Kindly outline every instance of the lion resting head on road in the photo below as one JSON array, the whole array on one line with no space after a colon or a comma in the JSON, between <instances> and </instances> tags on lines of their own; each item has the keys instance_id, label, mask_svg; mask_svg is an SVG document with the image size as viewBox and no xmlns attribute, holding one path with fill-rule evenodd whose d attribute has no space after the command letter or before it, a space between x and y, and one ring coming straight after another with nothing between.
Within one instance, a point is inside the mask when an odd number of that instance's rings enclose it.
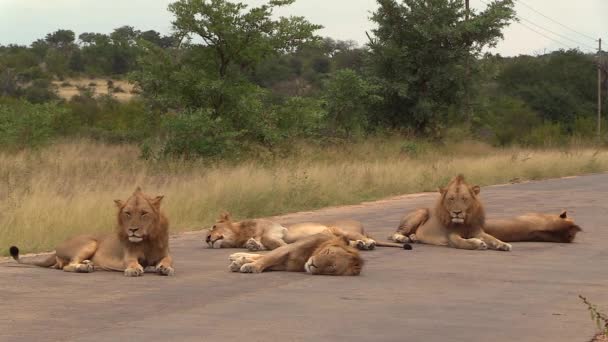
<instances>
[{"instance_id":1,"label":"lion resting head on road","mask_svg":"<svg viewBox=\"0 0 608 342\"><path fill-rule=\"evenodd\" d=\"M117 219L117 230L113 233L102 235L78 235L63 242L56 247L55 252L44 260L24 260L19 257L19 249L13 245L10 249L11 254L19 263L45 267L51 267L69 272L88 273L98 269L121 271L127 276L142 276L145 268L163 275L173 275L172 259L169 254L168 231L169 224L167 219L161 211L160 207L163 196L150 197L144 194L139 187L135 191L126 201L114 200L118 208Z\"/></svg>"},{"instance_id":2,"label":"lion resting head on road","mask_svg":"<svg viewBox=\"0 0 608 342\"><path fill-rule=\"evenodd\" d=\"M507 242L526 241L566 243L573 242L577 234L582 231L581 227L576 224L573 219L568 217L567 213L565 210L558 214L530 213L513 218L507 219L488 219L483 229L488 233L493 235L502 240Z\"/></svg>"},{"instance_id":3,"label":"lion resting head on road","mask_svg":"<svg viewBox=\"0 0 608 342\"><path fill-rule=\"evenodd\" d=\"M236 222L232 220L230 213L225 212L221 214L214 225L206 233L205 241L210 248L245 248L251 251L270 249L275 249L285 244L283 238L286 228L277 223L267 220L259 219Z\"/></svg>"},{"instance_id":4,"label":"lion resting head on road","mask_svg":"<svg viewBox=\"0 0 608 342\"><path fill-rule=\"evenodd\" d=\"M263 255L247 253L235 253L230 256L230 270L234 272L251 273L260 273L267 270L278 271L305 272L315 275L359 275L362 269L363 261L356 249L349 246L349 240L344 235L337 236L330 232L326 232L310 236L291 244L285 245Z\"/></svg>"}]
</instances>

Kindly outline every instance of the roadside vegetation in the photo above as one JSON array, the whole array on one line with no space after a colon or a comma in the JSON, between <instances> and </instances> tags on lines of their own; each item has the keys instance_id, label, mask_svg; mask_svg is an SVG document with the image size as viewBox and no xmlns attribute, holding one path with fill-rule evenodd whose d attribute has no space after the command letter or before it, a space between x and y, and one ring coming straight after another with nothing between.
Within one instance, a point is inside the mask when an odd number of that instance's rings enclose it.
<instances>
[{"instance_id":1,"label":"roadside vegetation","mask_svg":"<svg viewBox=\"0 0 608 342\"><path fill-rule=\"evenodd\" d=\"M352 204L400 194L424 191L436 191L437 186L446 183L455 173L465 173L470 181L483 185L556 177L608 170L608 153L591 148L579 147L556 149L496 148L480 142L462 142L437 145L404 142L401 136L385 136L341 145L325 146L299 145L286 157L244 160L237 163L224 162L208 163L203 160L169 160L147 161L140 158L138 147L130 145L111 145L88 141L62 142L33 151L28 149L17 153L0 153L0 255L6 255L10 244L17 244L26 252L51 250L56 243L77 233L104 232L114 229L116 209L112 199L124 199L140 184L147 193L166 195L163 206L171 220L171 230L175 232L201 229L212 224L221 210L229 210L238 218L259 217L342 204Z\"/></svg>"},{"instance_id":2,"label":"roadside vegetation","mask_svg":"<svg viewBox=\"0 0 608 342\"><path fill-rule=\"evenodd\" d=\"M253 217L362 201L411 192L432 190L458 172L479 183L489 184L607 171L606 136L595 137L597 57L577 50L559 50L540 55L511 57L482 53L502 39L502 31L515 17L512 0L491 0L485 9L467 14L461 0L379 0L371 19L375 25L365 45L318 36L319 26L302 17L276 17L275 12L296 0L273 0L255 7L228 0L179 0L171 3L173 31L167 35L123 25L109 33L82 32L61 28L26 46L0 45L0 253L5 254L8 244L19 244L26 251L40 251L77 232L101 231L113 228L112 199L126 196L139 184L152 193L163 193L175 232L208 225L222 208L233 211L238 217Z\"/></svg>"}]
</instances>

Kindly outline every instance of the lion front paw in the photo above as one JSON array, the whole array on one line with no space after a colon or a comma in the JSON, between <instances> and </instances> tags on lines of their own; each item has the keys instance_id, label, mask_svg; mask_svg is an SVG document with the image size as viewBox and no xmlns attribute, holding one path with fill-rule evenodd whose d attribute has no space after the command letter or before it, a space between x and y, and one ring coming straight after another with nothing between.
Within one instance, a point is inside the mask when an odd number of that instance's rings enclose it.
<instances>
[{"instance_id":1,"label":"lion front paw","mask_svg":"<svg viewBox=\"0 0 608 342\"><path fill-rule=\"evenodd\" d=\"M157 266L156 270L159 275L168 276L173 276L175 272L174 268L170 266L160 265Z\"/></svg>"},{"instance_id":2,"label":"lion front paw","mask_svg":"<svg viewBox=\"0 0 608 342\"><path fill-rule=\"evenodd\" d=\"M241 266L240 271L242 273L261 273L262 270L253 263L248 263Z\"/></svg>"},{"instance_id":3,"label":"lion front paw","mask_svg":"<svg viewBox=\"0 0 608 342\"><path fill-rule=\"evenodd\" d=\"M410 242L410 239L406 236L402 234L398 233L396 233L390 238L394 241L400 243L405 243Z\"/></svg>"},{"instance_id":4,"label":"lion front paw","mask_svg":"<svg viewBox=\"0 0 608 342\"><path fill-rule=\"evenodd\" d=\"M252 251L256 251L263 250L265 249L263 245L259 242L253 238L250 238L244 245L247 250Z\"/></svg>"},{"instance_id":5,"label":"lion front paw","mask_svg":"<svg viewBox=\"0 0 608 342\"><path fill-rule=\"evenodd\" d=\"M512 245L507 243L501 243L503 244L499 244L496 249L500 251L511 251L512 249Z\"/></svg>"},{"instance_id":6,"label":"lion front paw","mask_svg":"<svg viewBox=\"0 0 608 342\"><path fill-rule=\"evenodd\" d=\"M89 260L85 260L81 263L77 265L76 266L75 271L79 273L90 273L94 271L95 270L94 267L93 263Z\"/></svg>"},{"instance_id":7,"label":"lion front paw","mask_svg":"<svg viewBox=\"0 0 608 342\"><path fill-rule=\"evenodd\" d=\"M416 234L410 234L409 237L408 237L411 243L415 243L419 242L417 237Z\"/></svg>"},{"instance_id":8,"label":"lion front paw","mask_svg":"<svg viewBox=\"0 0 608 342\"><path fill-rule=\"evenodd\" d=\"M355 243L356 248L357 248L360 250L371 250L375 249L376 245L376 243L375 241L371 239L366 239L368 240L356 240Z\"/></svg>"},{"instance_id":9,"label":"lion front paw","mask_svg":"<svg viewBox=\"0 0 608 342\"><path fill-rule=\"evenodd\" d=\"M467 239L471 242L472 242L475 248L474 249L480 250L484 250L488 249L488 248L487 244L480 239L476 238L470 238L472 239Z\"/></svg>"},{"instance_id":10,"label":"lion front paw","mask_svg":"<svg viewBox=\"0 0 608 342\"><path fill-rule=\"evenodd\" d=\"M144 273L144 268L140 265L136 266L138 267L132 267L125 269L124 274L125 276L130 277L138 277L143 275Z\"/></svg>"}]
</instances>

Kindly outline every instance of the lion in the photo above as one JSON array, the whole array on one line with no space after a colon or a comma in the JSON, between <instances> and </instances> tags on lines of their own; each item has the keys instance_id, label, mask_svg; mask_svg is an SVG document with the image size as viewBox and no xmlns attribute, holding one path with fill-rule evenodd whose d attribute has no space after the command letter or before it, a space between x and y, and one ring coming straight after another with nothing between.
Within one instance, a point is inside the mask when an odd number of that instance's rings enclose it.
<instances>
[{"instance_id":1,"label":"lion","mask_svg":"<svg viewBox=\"0 0 608 342\"><path fill-rule=\"evenodd\" d=\"M581 227L576 224L568 215L565 210L558 214L530 213L513 218L507 219L487 219L483 228L486 232L505 242L519 242L526 241L543 242L570 243L574 241L577 233L582 231Z\"/></svg>"},{"instance_id":2,"label":"lion","mask_svg":"<svg viewBox=\"0 0 608 342\"><path fill-rule=\"evenodd\" d=\"M309 222L296 224L286 227L268 220L259 219L234 222L229 213L222 213L213 227L206 232L205 241L210 248L245 248L251 251L266 250L273 250L287 244L293 243L310 236L327 231L331 228L341 230L341 234L349 239L351 245L362 250L371 250L377 246L394 247L411 249L411 246L396 243L376 241L367 234L360 222L353 220L347 220L337 221L327 224Z\"/></svg>"},{"instance_id":3,"label":"lion","mask_svg":"<svg viewBox=\"0 0 608 342\"><path fill-rule=\"evenodd\" d=\"M419 209L405 216L401 221L396 233L390 239L399 242L417 241L428 244L437 245L445 245L461 249L478 250L492 249L503 251L510 251L513 246L500 240L484 231L485 217L485 210L478 196L480 192L480 187L467 184L463 175L458 175L451 180L447 187L439 189L440 195L434 208Z\"/></svg>"},{"instance_id":4,"label":"lion","mask_svg":"<svg viewBox=\"0 0 608 342\"><path fill-rule=\"evenodd\" d=\"M144 194L139 187L126 201L114 200L118 209L117 218L117 230L111 234L89 235L80 235L69 239L58 245L53 254L41 261L23 259L19 257L19 249L13 245L10 249L11 255L18 263L58 269L68 272L88 273L98 269L113 271L123 271L125 276L134 277L144 275L144 270L167 276L174 275L173 261L169 253L168 231L169 227L168 219L161 211L160 207L163 196L150 197Z\"/></svg>"},{"instance_id":5,"label":"lion","mask_svg":"<svg viewBox=\"0 0 608 342\"><path fill-rule=\"evenodd\" d=\"M349 245L349 238L341 234L339 230L331 229L322 233L311 235L290 244L284 245L264 255L248 253L235 253L229 256L230 264L229 268L232 272L251 273L260 273L264 271L306 272L313 275L352 275L360 275L364 261L360 256L358 250Z\"/></svg>"}]
</instances>

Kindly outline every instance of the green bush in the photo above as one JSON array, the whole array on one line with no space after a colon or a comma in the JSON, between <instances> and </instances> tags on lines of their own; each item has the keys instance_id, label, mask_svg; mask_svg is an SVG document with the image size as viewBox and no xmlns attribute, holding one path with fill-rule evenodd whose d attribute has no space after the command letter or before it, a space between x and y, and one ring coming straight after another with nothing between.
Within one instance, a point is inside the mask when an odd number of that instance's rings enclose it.
<instances>
[{"instance_id":1,"label":"green bush","mask_svg":"<svg viewBox=\"0 0 608 342\"><path fill-rule=\"evenodd\" d=\"M56 135L53 127L57 120L65 113L66 109L56 103L34 104L21 100L2 100L0 103L0 147L10 149L20 149L28 147L38 147L49 143Z\"/></svg>"},{"instance_id":2,"label":"green bush","mask_svg":"<svg viewBox=\"0 0 608 342\"><path fill-rule=\"evenodd\" d=\"M165 137L164 143L162 149L162 153L167 156L175 156L187 159L192 159L198 157L214 157L238 152L242 147L242 142L237 139L242 133L235 131L220 118L212 118L209 110L189 110L173 115L167 115L163 118L162 127Z\"/></svg>"}]
</instances>

